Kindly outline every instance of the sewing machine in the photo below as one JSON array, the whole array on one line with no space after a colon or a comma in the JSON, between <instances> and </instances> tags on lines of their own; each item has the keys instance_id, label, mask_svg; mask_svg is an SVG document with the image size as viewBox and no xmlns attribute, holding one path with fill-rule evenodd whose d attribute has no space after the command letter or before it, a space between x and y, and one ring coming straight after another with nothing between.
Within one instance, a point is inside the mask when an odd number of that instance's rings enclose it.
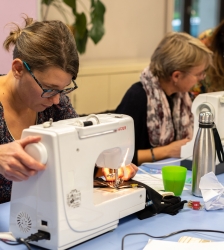
<instances>
[{"instance_id":1,"label":"sewing machine","mask_svg":"<svg viewBox=\"0 0 224 250\"><path fill-rule=\"evenodd\" d=\"M68 248L101 234L114 229L118 226L119 219L145 208L145 188L110 189L113 191L106 191L102 189L93 188L93 176L95 164L100 167L106 167L114 169L130 164L134 153L134 126L132 118L126 115L110 114L102 114L54 122L50 121L40 125L36 125L24 130L22 134L22 138L32 135L37 135L41 136L41 142L28 145L25 149L29 154L42 163L46 164L46 170L40 172L26 181L13 183L12 191L10 217L10 230L16 238L19 237L26 238L40 230L50 233L50 240L43 240L30 243L49 249L55 249L60 250Z\"/></svg>"},{"instance_id":2,"label":"sewing machine","mask_svg":"<svg viewBox=\"0 0 224 250\"><path fill-rule=\"evenodd\" d=\"M187 158L192 159L194 143L198 130L199 126L199 122L198 121L199 117L199 113L202 111L210 111L213 115L214 119L214 123L215 123L220 136L221 142L222 140L222 145L224 145L224 123L223 125L224 117L224 91L220 91L222 92L216 92L200 94L197 96L193 102L192 107L192 112L194 116L194 129L193 136L192 140L185 145L181 147L181 158ZM217 156L216 158L216 174L219 174L224 172L224 164L220 164ZM188 165L185 167L191 168L191 160L186 160L181 164L185 165Z\"/></svg>"}]
</instances>

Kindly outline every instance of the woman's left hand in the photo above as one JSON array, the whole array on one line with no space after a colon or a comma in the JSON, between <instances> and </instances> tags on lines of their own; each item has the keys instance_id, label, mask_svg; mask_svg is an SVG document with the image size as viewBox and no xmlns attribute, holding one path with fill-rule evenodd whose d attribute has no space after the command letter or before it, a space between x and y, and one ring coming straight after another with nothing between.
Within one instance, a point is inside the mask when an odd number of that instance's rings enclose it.
<instances>
[{"instance_id":1,"label":"woman's left hand","mask_svg":"<svg viewBox=\"0 0 224 250\"><path fill-rule=\"evenodd\" d=\"M134 177L136 174L138 170L138 167L135 165L131 163L131 164L124 167L120 167L118 170L118 177L123 180L126 181ZM108 168L102 168L102 173L105 177L107 181L113 181L115 180L115 176L111 176L110 171L110 169Z\"/></svg>"}]
</instances>

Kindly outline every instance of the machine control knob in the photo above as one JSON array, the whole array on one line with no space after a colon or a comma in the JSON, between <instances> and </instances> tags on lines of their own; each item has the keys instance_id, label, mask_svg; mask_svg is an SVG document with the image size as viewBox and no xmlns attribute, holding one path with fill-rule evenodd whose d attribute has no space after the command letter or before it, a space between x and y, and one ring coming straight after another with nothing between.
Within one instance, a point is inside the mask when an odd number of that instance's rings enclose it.
<instances>
[{"instance_id":1,"label":"machine control knob","mask_svg":"<svg viewBox=\"0 0 224 250\"><path fill-rule=\"evenodd\" d=\"M24 149L29 155L39 162L46 165L47 161L48 156L47 151L44 145L40 142L36 143L32 143L27 145Z\"/></svg>"}]
</instances>

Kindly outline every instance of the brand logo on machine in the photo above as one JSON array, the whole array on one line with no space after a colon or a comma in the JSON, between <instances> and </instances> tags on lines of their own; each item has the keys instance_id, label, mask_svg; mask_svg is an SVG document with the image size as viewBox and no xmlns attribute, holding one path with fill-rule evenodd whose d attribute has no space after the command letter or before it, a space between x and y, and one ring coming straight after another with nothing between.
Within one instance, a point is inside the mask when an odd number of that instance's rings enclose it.
<instances>
[{"instance_id":1,"label":"brand logo on machine","mask_svg":"<svg viewBox=\"0 0 224 250\"><path fill-rule=\"evenodd\" d=\"M126 130L126 126L121 126L123 127L118 128L118 131Z\"/></svg>"},{"instance_id":2,"label":"brand logo on machine","mask_svg":"<svg viewBox=\"0 0 224 250\"><path fill-rule=\"evenodd\" d=\"M73 208L79 207L81 204L81 192L79 190L75 189L71 191L67 196L67 202L68 206L69 206Z\"/></svg>"}]
</instances>

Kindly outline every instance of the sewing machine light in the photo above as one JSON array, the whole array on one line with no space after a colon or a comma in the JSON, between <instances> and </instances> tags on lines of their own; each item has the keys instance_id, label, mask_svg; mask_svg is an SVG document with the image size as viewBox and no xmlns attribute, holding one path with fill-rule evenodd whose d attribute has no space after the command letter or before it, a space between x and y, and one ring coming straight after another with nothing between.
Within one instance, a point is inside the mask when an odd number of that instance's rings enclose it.
<instances>
[{"instance_id":1,"label":"sewing machine light","mask_svg":"<svg viewBox=\"0 0 224 250\"><path fill-rule=\"evenodd\" d=\"M120 148L114 148L112 149L103 151L99 156L96 162L96 165L99 167L104 167L113 169L117 169L121 166L121 162L122 152Z\"/></svg>"}]
</instances>

